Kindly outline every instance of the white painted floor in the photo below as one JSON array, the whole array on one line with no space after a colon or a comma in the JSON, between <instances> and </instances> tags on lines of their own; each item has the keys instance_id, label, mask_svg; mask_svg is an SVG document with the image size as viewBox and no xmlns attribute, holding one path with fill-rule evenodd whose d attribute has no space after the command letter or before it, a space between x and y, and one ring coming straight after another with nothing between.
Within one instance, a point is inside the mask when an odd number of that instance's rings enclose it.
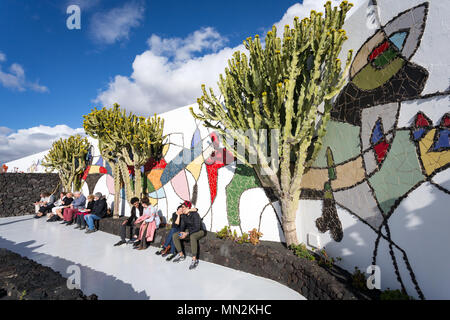
<instances>
[{"instance_id":1,"label":"white painted floor","mask_svg":"<svg viewBox=\"0 0 450 320\"><path fill-rule=\"evenodd\" d=\"M99 231L92 234L87 234L70 226L61 225L59 222L47 223L45 218L35 219L31 216L0 218L0 246L24 256L61 273L65 277L70 277L67 268L73 264L81 268L81 289L86 295L95 294L101 299L155 299L182 300L189 299L198 300L211 299L238 300L242 299L255 300L265 299L270 300L304 300L305 298L295 291L272 280L218 265L201 261L196 270L189 270L190 258L180 263L167 262L164 258L155 255L156 248L150 247L145 251L132 250L131 245L113 246L119 239L119 237Z\"/></svg>"}]
</instances>

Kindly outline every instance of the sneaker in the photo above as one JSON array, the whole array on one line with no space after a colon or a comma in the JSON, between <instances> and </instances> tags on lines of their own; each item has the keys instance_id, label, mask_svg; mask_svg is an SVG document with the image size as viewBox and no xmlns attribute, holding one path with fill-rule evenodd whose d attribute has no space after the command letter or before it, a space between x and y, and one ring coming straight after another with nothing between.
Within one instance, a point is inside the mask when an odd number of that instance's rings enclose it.
<instances>
[{"instance_id":1,"label":"sneaker","mask_svg":"<svg viewBox=\"0 0 450 320\"><path fill-rule=\"evenodd\" d=\"M165 249L166 248L162 248L158 251L154 253L157 255L162 255Z\"/></svg>"},{"instance_id":2,"label":"sneaker","mask_svg":"<svg viewBox=\"0 0 450 320\"><path fill-rule=\"evenodd\" d=\"M140 244L141 242L139 239L137 242L136 240L133 244L133 248L137 248Z\"/></svg>"},{"instance_id":3,"label":"sneaker","mask_svg":"<svg viewBox=\"0 0 450 320\"><path fill-rule=\"evenodd\" d=\"M170 256L166 258L166 261L170 261L178 254L171 254Z\"/></svg>"},{"instance_id":4,"label":"sneaker","mask_svg":"<svg viewBox=\"0 0 450 320\"><path fill-rule=\"evenodd\" d=\"M181 262L179 261L184 261L186 258L184 255L182 256L178 253L174 259L173 262L176 263Z\"/></svg>"},{"instance_id":5,"label":"sneaker","mask_svg":"<svg viewBox=\"0 0 450 320\"><path fill-rule=\"evenodd\" d=\"M120 241L113 245L115 246L119 246L127 242L125 241L120 240Z\"/></svg>"},{"instance_id":6,"label":"sneaker","mask_svg":"<svg viewBox=\"0 0 450 320\"><path fill-rule=\"evenodd\" d=\"M69 222L65 225L68 226L69 226L73 224L73 222Z\"/></svg>"},{"instance_id":7,"label":"sneaker","mask_svg":"<svg viewBox=\"0 0 450 320\"><path fill-rule=\"evenodd\" d=\"M189 267L189 270L195 269L198 265L199 263L198 259L194 260L193 259Z\"/></svg>"},{"instance_id":8,"label":"sneaker","mask_svg":"<svg viewBox=\"0 0 450 320\"><path fill-rule=\"evenodd\" d=\"M97 231L89 229L84 233L88 234L96 232Z\"/></svg>"},{"instance_id":9,"label":"sneaker","mask_svg":"<svg viewBox=\"0 0 450 320\"><path fill-rule=\"evenodd\" d=\"M161 254L163 255L160 256L165 257L169 255L169 251L167 251Z\"/></svg>"},{"instance_id":10,"label":"sneaker","mask_svg":"<svg viewBox=\"0 0 450 320\"><path fill-rule=\"evenodd\" d=\"M67 221L64 220L64 221L60 223L61 225L66 224L69 222Z\"/></svg>"},{"instance_id":11,"label":"sneaker","mask_svg":"<svg viewBox=\"0 0 450 320\"><path fill-rule=\"evenodd\" d=\"M80 229L82 227L80 225L76 225L74 229Z\"/></svg>"},{"instance_id":12,"label":"sneaker","mask_svg":"<svg viewBox=\"0 0 450 320\"><path fill-rule=\"evenodd\" d=\"M87 228L84 226L79 228L81 229L79 230L85 230Z\"/></svg>"}]
</instances>

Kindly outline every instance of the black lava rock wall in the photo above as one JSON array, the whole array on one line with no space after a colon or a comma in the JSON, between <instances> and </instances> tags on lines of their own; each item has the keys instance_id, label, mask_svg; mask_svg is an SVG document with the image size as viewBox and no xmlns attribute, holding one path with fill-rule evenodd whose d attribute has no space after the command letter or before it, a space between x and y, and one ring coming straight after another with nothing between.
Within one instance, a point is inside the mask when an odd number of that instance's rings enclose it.
<instances>
[{"instance_id":1,"label":"black lava rock wall","mask_svg":"<svg viewBox=\"0 0 450 320\"><path fill-rule=\"evenodd\" d=\"M338 268L326 269L320 266L316 262L297 257L281 243L262 241L257 246L247 243L239 244L232 241L219 239L214 233L208 232L207 236L201 239L199 253L200 260L206 261L274 280L298 292L310 300L372 300L369 296L351 287L351 275L344 270ZM117 219L107 218L100 220L99 230L113 234L118 235L124 218ZM170 230L160 228L156 232L152 246L160 247ZM190 254L190 243L185 243L186 255ZM254 297L247 297L251 300Z\"/></svg>"},{"instance_id":2,"label":"black lava rock wall","mask_svg":"<svg viewBox=\"0 0 450 320\"><path fill-rule=\"evenodd\" d=\"M53 173L0 173L0 217L18 216L30 214L34 214L34 208L33 203L39 200L41 192L53 192L58 185L60 180L58 175Z\"/></svg>"}]
</instances>

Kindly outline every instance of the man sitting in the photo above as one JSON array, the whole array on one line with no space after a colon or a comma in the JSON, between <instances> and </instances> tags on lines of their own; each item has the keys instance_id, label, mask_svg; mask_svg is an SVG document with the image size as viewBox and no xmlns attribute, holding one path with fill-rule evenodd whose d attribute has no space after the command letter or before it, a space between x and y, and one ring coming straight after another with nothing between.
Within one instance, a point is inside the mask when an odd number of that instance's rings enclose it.
<instances>
[{"instance_id":1,"label":"man sitting","mask_svg":"<svg viewBox=\"0 0 450 320\"><path fill-rule=\"evenodd\" d=\"M104 199L102 195L100 192L96 192L98 193L95 193L95 201L91 213L86 215L85 216L84 218L88 226L88 230L84 233L91 233L95 232L94 220L99 220L103 218L107 213L107 203L105 197Z\"/></svg>"},{"instance_id":2,"label":"man sitting","mask_svg":"<svg viewBox=\"0 0 450 320\"><path fill-rule=\"evenodd\" d=\"M125 243L126 243L126 228L129 227L130 231L129 235L130 241L132 240L135 233L133 233L134 229L136 231L140 229L136 228L133 227L135 227L134 223L137 219L136 211L138 210L139 212L139 217L141 217L143 213L144 209L139 200L139 198L135 197L134 196L131 200L131 204L132 206L131 211L131 215L128 219L123 222L121 226L120 233L121 240L115 244L113 245L115 246L119 246Z\"/></svg>"},{"instance_id":3,"label":"man sitting","mask_svg":"<svg viewBox=\"0 0 450 320\"><path fill-rule=\"evenodd\" d=\"M73 193L74 197L74 199L70 205L69 208L64 209L63 216L65 221L61 224L65 224L68 226L74 223L74 220L76 216L76 214L80 209L84 209L86 205L86 197L83 195L78 191L77 191Z\"/></svg>"},{"instance_id":4,"label":"man sitting","mask_svg":"<svg viewBox=\"0 0 450 320\"><path fill-rule=\"evenodd\" d=\"M45 215L49 212L51 212L52 208L56 205L54 205L55 201L55 198L53 194L50 195L49 193L44 193L44 200L38 211L38 212L35 216L36 219L40 218Z\"/></svg>"},{"instance_id":5,"label":"man sitting","mask_svg":"<svg viewBox=\"0 0 450 320\"><path fill-rule=\"evenodd\" d=\"M156 254L161 256L164 257L168 255L170 250L171 255L165 260L169 261L171 260L176 256L175 247L175 246L173 242L173 236L174 234L179 232L180 231L179 226L180 228L180 217L182 213L183 209L182 205L178 206L177 211L173 213L172 218L172 224L171 229L165 240L161 250L157 251Z\"/></svg>"},{"instance_id":6,"label":"man sitting","mask_svg":"<svg viewBox=\"0 0 450 320\"><path fill-rule=\"evenodd\" d=\"M196 208L192 208L192 205L190 201L185 201L182 205L182 216L181 220L180 227L181 232L173 234L173 241L175 245L176 249L178 253L173 262L179 262L185 260L185 256L182 251L181 241L189 237L191 246L192 254L192 260L191 264L189 268L191 270L198 266L198 240L206 235L206 231L203 230L202 221L200 217Z\"/></svg>"}]
</instances>

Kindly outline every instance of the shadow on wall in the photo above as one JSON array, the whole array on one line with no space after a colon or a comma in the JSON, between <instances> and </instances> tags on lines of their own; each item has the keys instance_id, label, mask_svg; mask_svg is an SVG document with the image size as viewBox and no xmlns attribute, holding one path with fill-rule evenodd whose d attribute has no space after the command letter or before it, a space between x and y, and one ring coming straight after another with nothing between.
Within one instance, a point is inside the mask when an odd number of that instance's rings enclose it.
<instances>
[{"instance_id":1,"label":"shadow on wall","mask_svg":"<svg viewBox=\"0 0 450 320\"><path fill-rule=\"evenodd\" d=\"M140 292L136 292L131 285L124 282L114 277L95 270L87 266L81 265L71 261L58 257L34 251L43 245L31 246L36 242L32 240L20 243L16 243L0 237L0 247L5 248L11 251L26 257L42 265L47 266L60 273L63 277L67 278L71 275L66 272L69 266L76 266L80 267L81 289L85 295L96 294L100 299L107 300L149 300L150 298L145 291Z\"/></svg>"}]
</instances>

